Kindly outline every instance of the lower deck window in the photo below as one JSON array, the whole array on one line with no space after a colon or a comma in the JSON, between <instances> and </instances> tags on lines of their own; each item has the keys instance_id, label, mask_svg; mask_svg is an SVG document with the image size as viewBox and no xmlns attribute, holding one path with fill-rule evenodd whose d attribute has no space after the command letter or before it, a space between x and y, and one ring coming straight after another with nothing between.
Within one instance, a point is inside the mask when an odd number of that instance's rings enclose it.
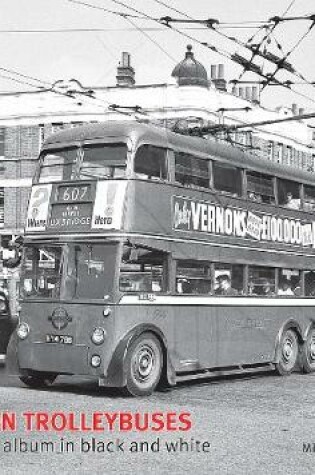
<instances>
[{"instance_id":1,"label":"lower deck window","mask_svg":"<svg viewBox=\"0 0 315 475\"><path fill-rule=\"evenodd\" d=\"M165 291L166 289L165 266L166 268L165 258L165 254L157 251L142 248L132 249L125 247L120 268L119 283L119 290L122 292L146 292L153 293Z\"/></svg>"},{"instance_id":2,"label":"lower deck window","mask_svg":"<svg viewBox=\"0 0 315 475\"><path fill-rule=\"evenodd\" d=\"M211 293L211 281L210 266L206 264L198 263L194 263L182 261L177 263L176 282L176 292L182 294L207 294Z\"/></svg>"},{"instance_id":3,"label":"lower deck window","mask_svg":"<svg viewBox=\"0 0 315 475\"><path fill-rule=\"evenodd\" d=\"M251 267L250 265L249 270L248 287L247 291L248 295L264 296L269 297L275 296L276 284L275 276L276 276L274 268L264 267Z\"/></svg>"},{"instance_id":4,"label":"lower deck window","mask_svg":"<svg viewBox=\"0 0 315 475\"><path fill-rule=\"evenodd\" d=\"M217 263L215 266L215 295L224 295L228 296L243 295L243 290L244 270L242 265L221 264Z\"/></svg>"}]
</instances>

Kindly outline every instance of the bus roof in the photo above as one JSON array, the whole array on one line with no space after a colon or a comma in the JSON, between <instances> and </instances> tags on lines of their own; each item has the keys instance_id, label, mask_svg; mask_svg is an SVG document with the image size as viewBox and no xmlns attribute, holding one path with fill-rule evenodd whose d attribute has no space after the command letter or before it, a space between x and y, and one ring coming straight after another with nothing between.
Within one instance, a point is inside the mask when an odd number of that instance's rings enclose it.
<instances>
[{"instance_id":1,"label":"bus roof","mask_svg":"<svg viewBox=\"0 0 315 475\"><path fill-rule=\"evenodd\" d=\"M50 149L54 146L59 147L85 143L90 143L95 140L99 143L104 139L115 138L119 141L124 141L128 138L131 138L137 146L143 144L151 144L156 146L172 148L172 149L193 154L197 154L206 159L214 158L219 161L223 161L228 162L236 166L294 181L312 185L315 185L315 173L308 172L291 167L286 168L281 164L243 152L230 145L218 141L210 140L198 137L186 136L176 133L164 128L135 121L115 121L117 120L100 123L95 123L64 130L49 136L44 143L43 150Z\"/></svg>"}]
</instances>

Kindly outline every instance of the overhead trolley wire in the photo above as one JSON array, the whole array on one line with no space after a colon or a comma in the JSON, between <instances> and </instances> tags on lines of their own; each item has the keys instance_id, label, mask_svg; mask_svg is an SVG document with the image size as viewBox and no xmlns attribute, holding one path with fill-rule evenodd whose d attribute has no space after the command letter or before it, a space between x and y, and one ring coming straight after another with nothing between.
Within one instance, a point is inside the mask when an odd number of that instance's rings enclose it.
<instances>
[{"instance_id":1,"label":"overhead trolley wire","mask_svg":"<svg viewBox=\"0 0 315 475\"><path fill-rule=\"evenodd\" d=\"M259 49L262 43L267 40L278 24L278 19L274 20L272 25L265 25L259 29L266 28L267 32L263 39L261 40L260 45L250 46L247 44L255 37L258 32L246 43L217 30L216 26L219 22L213 19L203 20L195 20L190 16L185 13L166 4L160 0L152 0L155 2L179 13L187 18L189 20L173 19L170 17L163 17L168 26L181 33L180 31L170 25L173 21L177 22L188 21L199 23L201 22L221 36L234 42L240 46L244 47L252 52L252 56L250 61L236 53L232 54L225 52L224 56L244 67L244 71L239 78L239 80L246 71L251 71L263 77L266 81L264 87L270 82L270 78L280 86L284 87L290 90L294 93L314 103L315 103L314 99L302 93L291 88L291 84L286 83L276 80L274 76L264 74L261 68L253 63L253 58L257 55L278 66L276 72L282 69L286 69L288 72L305 81L305 84L313 86L312 82L308 81L304 76L296 71L291 64L286 61L288 55L284 58L280 58L270 53L261 52ZM283 15L293 6L295 0L293 0ZM207 45L194 38L193 40L204 46ZM217 54L222 54L222 50L216 49ZM313 22L307 33L307 35L313 26ZM299 44L300 44L306 35L300 39ZM308 19L312 19L312 15L305 18ZM212 51L215 47L211 47ZM116 2L117 0L110 0Z\"/></svg>"}]
</instances>

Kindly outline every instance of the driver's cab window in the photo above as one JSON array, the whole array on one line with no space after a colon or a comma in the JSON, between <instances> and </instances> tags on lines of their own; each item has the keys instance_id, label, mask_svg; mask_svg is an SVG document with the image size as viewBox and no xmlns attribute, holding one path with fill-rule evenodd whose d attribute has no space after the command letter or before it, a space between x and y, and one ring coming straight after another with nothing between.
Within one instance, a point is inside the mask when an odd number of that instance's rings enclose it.
<instances>
[{"instance_id":1,"label":"driver's cab window","mask_svg":"<svg viewBox=\"0 0 315 475\"><path fill-rule=\"evenodd\" d=\"M157 293L166 291L166 254L158 250L142 248L129 247L125 246L120 267L119 286L119 290L122 292L140 292Z\"/></svg>"},{"instance_id":2,"label":"driver's cab window","mask_svg":"<svg viewBox=\"0 0 315 475\"><path fill-rule=\"evenodd\" d=\"M156 180L167 180L167 149L162 148L151 145L141 145L137 151L135 157L134 170L138 178L144 178Z\"/></svg>"}]
</instances>

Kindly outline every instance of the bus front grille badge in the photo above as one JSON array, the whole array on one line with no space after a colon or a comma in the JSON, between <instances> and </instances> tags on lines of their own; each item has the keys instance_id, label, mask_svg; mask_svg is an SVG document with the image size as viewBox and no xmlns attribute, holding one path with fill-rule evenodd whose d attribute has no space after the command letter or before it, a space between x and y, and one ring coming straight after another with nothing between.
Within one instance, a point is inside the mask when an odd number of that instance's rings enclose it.
<instances>
[{"instance_id":1,"label":"bus front grille badge","mask_svg":"<svg viewBox=\"0 0 315 475\"><path fill-rule=\"evenodd\" d=\"M57 330L61 330L65 328L68 324L68 323L72 321L72 317L70 317L65 309L61 307L57 307L59 308L54 309L51 316L48 317L48 320L52 322L52 324Z\"/></svg>"}]
</instances>

